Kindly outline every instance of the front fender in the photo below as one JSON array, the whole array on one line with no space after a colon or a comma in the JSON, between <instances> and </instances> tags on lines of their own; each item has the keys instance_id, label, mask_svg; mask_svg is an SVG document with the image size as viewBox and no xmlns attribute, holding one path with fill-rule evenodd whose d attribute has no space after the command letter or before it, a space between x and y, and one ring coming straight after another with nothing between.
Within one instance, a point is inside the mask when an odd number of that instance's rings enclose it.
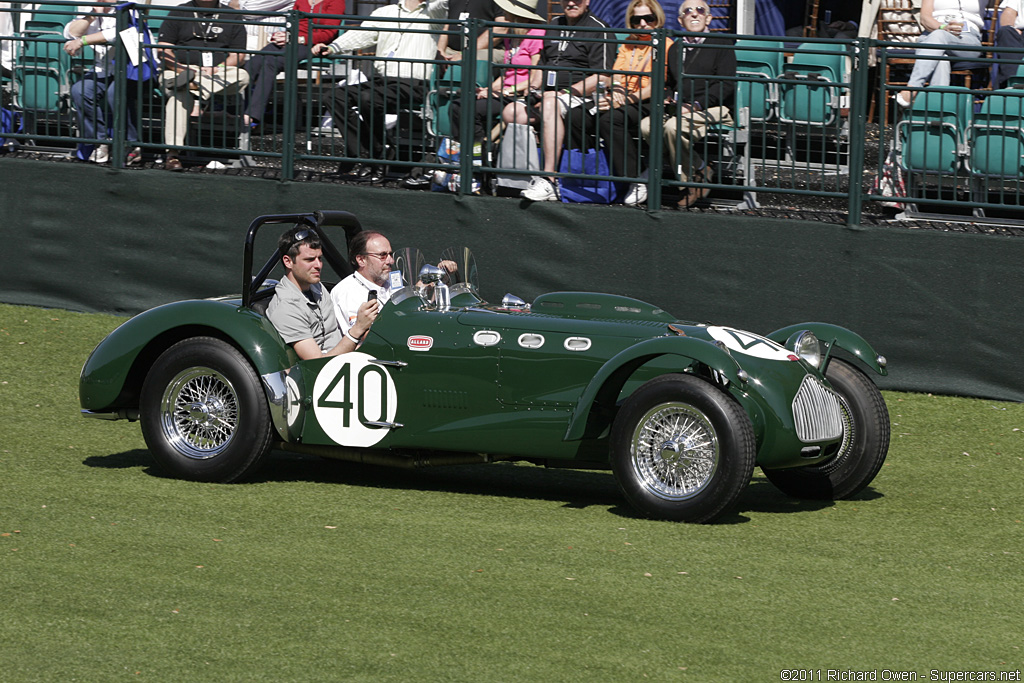
<instances>
[{"instance_id":1,"label":"front fender","mask_svg":"<svg viewBox=\"0 0 1024 683\"><path fill-rule=\"evenodd\" d=\"M888 374L885 364L885 358L877 353L869 343L858 334L846 328L834 324L817 322L808 322L788 326L775 331L765 336L770 339L782 345L797 331L808 330L817 336L821 342L828 345L828 352L824 356L829 359L833 347L837 346L850 353L877 373L884 376ZM824 367L820 369L824 374Z\"/></svg>"},{"instance_id":2,"label":"front fender","mask_svg":"<svg viewBox=\"0 0 1024 683\"><path fill-rule=\"evenodd\" d=\"M82 369L80 381L80 402L83 409L97 412L136 407L142 382L152 363L168 347L185 338L195 336L212 336L231 342L244 353L260 375L290 367L296 361L268 319L240 306L237 301L194 300L173 303L151 309L128 320L104 339L92 353Z\"/></svg>"},{"instance_id":3,"label":"front fender","mask_svg":"<svg viewBox=\"0 0 1024 683\"><path fill-rule=\"evenodd\" d=\"M610 404L614 402L624 384L637 368L658 356L678 356L686 361L684 367L695 361L702 363L722 374L732 382L742 385L748 380L746 373L732 356L711 342L693 337L660 337L638 343L620 352L607 361L593 377L583 392L571 416L564 440L569 441L582 439L588 418L595 403Z\"/></svg>"}]
</instances>

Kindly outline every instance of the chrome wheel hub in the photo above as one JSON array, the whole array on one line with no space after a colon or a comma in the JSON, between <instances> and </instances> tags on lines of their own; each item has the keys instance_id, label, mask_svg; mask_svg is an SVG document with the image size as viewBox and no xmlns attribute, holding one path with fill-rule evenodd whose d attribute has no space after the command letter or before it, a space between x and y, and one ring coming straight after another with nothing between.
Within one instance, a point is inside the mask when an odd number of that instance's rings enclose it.
<instances>
[{"instance_id":1,"label":"chrome wheel hub","mask_svg":"<svg viewBox=\"0 0 1024 683\"><path fill-rule=\"evenodd\" d=\"M169 382L162 397L160 415L162 432L170 445L187 457L195 459L206 459L218 455L227 448L238 426L239 411L237 393L229 381L217 371L203 367L193 367L182 371Z\"/></svg>"},{"instance_id":2,"label":"chrome wheel hub","mask_svg":"<svg viewBox=\"0 0 1024 683\"><path fill-rule=\"evenodd\" d=\"M638 480L649 492L663 499L673 501L685 500L701 492L712 479L719 461L719 446L716 432L707 417L693 406L674 402L657 405L643 416L635 428L631 444L632 465Z\"/></svg>"}]
</instances>

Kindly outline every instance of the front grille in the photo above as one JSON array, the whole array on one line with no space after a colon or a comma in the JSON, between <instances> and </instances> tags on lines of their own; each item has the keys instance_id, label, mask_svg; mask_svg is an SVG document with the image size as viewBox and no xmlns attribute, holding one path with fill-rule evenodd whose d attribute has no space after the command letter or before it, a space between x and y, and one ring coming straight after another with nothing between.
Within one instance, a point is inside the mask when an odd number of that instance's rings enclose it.
<instances>
[{"instance_id":1,"label":"front grille","mask_svg":"<svg viewBox=\"0 0 1024 683\"><path fill-rule=\"evenodd\" d=\"M798 437L803 442L815 442L837 438L843 435L843 425L841 408L839 398L834 392L823 385L818 379L811 375L806 375L792 405L795 425Z\"/></svg>"}]
</instances>

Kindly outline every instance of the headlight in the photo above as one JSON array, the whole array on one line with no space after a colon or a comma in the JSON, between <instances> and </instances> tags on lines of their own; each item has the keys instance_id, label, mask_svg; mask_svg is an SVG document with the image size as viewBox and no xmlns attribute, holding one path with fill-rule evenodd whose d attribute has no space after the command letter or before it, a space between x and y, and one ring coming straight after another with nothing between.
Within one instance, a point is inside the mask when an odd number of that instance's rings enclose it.
<instances>
[{"instance_id":1,"label":"headlight","mask_svg":"<svg viewBox=\"0 0 1024 683\"><path fill-rule=\"evenodd\" d=\"M792 351L800 358L812 366L816 368L820 367L822 356L821 346L817 337L810 331L805 330L796 333L787 340L786 347Z\"/></svg>"}]
</instances>

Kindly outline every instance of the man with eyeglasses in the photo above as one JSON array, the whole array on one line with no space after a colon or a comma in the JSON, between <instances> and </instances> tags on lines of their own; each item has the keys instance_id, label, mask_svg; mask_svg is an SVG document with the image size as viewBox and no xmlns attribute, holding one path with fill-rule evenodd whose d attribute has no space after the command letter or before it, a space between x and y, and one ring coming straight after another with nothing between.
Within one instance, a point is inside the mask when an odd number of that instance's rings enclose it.
<instances>
[{"instance_id":1,"label":"man with eyeglasses","mask_svg":"<svg viewBox=\"0 0 1024 683\"><path fill-rule=\"evenodd\" d=\"M546 35L539 65L558 67L543 72L545 91L538 107L527 111L522 107L515 107L514 112L506 109L506 122L541 124L544 175L534 176L521 196L533 201L556 201L559 197L556 181L550 174L557 172L566 131L565 118L571 110L589 103L588 97L597 89L600 80L606 83L610 80L606 70L612 69L615 59L615 41L613 35L592 31L576 31L584 27L608 28L606 24L589 12L589 0L563 0L564 15L554 19L553 26L564 28L549 30Z\"/></svg>"},{"instance_id":2,"label":"man with eyeglasses","mask_svg":"<svg viewBox=\"0 0 1024 683\"><path fill-rule=\"evenodd\" d=\"M340 326L341 331L361 339L361 335L354 334L352 328L358 326L359 314L371 295L376 298L368 302L374 305L372 316L376 317L378 310L390 299L391 293L389 275L394 264L393 252L389 241L384 235L371 231L361 231L354 236L348 246L349 260L354 272L336 285L332 291L335 315ZM359 329L365 335L365 330Z\"/></svg>"},{"instance_id":3,"label":"man with eyeglasses","mask_svg":"<svg viewBox=\"0 0 1024 683\"><path fill-rule=\"evenodd\" d=\"M683 30L689 33L673 43L667 54L668 70L666 77L667 96L663 122L653 122L649 116L641 121L641 132L645 140L660 130L663 136L666 153L675 165L677 175L682 182L691 181L698 184L685 190L678 204L679 208L688 208L711 193L706 184L712 181L711 171L694 149L693 143L705 137L709 125L719 123L728 126L734 122L730 111L736 84L727 78L736 76L736 59L732 40L713 36L710 32L712 16L709 5L703 0L684 0L679 8L679 21Z\"/></svg>"},{"instance_id":4,"label":"man with eyeglasses","mask_svg":"<svg viewBox=\"0 0 1024 683\"><path fill-rule=\"evenodd\" d=\"M343 354L355 350L375 319L379 308L377 302L364 299L353 321L342 330L339 326L331 296L321 283L322 247L319 237L312 230L299 227L286 231L281 237L278 244L286 274L275 288L275 294L267 309L267 316L286 343L291 345L300 359L306 360Z\"/></svg>"}]
</instances>

